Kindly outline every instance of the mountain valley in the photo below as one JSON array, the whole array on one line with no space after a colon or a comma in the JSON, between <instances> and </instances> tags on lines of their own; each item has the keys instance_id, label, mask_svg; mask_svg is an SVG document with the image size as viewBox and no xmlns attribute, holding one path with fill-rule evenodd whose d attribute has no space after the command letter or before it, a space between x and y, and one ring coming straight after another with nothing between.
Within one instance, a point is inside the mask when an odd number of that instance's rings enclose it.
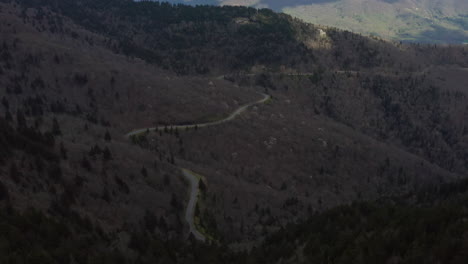
<instances>
[{"instance_id":1,"label":"mountain valley","mask_svg":"<svg viewBox=\"0 0 468 264\"><path fill-rule=\"evenodd\" d=\"M420 252L432 252L420 263L462 263L466 246L466 178L468 171L468 47L391 42L329 27L305 23L288 15L265 9L228 6L188 6L154 2L70 0L0 0L0 109L0 226L0 263L324 263L334 255L332 263L370 263L380 259L392 263L414 263ZM191 196L191 184L181 169L187 170L198 177L199 190L193 223L206 239L204 243L191 234L185 215ZM403 239L410 249L387 250L389 245ZM443 217L426 220L428 215L449 212Z\"/></svg>"}]
</instances>

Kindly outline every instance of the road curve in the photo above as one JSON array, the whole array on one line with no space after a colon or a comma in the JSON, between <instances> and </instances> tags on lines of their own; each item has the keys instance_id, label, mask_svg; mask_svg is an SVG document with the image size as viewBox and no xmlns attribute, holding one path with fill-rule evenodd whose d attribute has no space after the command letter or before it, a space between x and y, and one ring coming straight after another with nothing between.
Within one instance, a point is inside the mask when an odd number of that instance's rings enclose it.
<instances>
[{"instance_id":1,"label":"road curve","mask_svg":"<svg viewBox=\"0 0 468 264\"><path fill-rule=\"evenodd\" d=\"M189 202L187 206L185 217L185 219L189 225L190 231L190 232L197 240L201 241L205 241L205 236L198 231L196 227L194 222L195 210L198 199L199 191L199 179L195 174L190 171L186 169L181 169L183 174L188 180L190 182L191 190Z\"/></svg>"},{"instance_id":2,"label":"road curve","mask_svg":"<svg viewBox=\"0 0 468 264\"><path fill-rule=\"evenodd\" d=\"M160 131L166 129L183 129L200 128L218 125L231 121L247 110L251 106L264 103L269 100L272 96L265 94L261 93L263 96L263 98L254 102L241 106L227 117L221 120L216 121L212 122L195 124L185 125L169 125L138 129L126 134L126 138L127 137L135 136L147 132L156 131Z\"/></svg>"},{"instance_id":3,"label":"road curve","mask_svg":"<svg viewBox=\"0 0 468 264\"><path fill-rule=\"evenodd\" d=\"M263 98L254 102L241 106L227 117L221 120L205 123L186 125L165 126L161 126L141 129L135 130L127 134L126 137L135 136L148 131L158 131L163 130L167 128L186 129L198 127L198 128L218 125L223 123L228 122L234 119L244 112L250 107L257 104L262 104L268 101L271 97L270 95L264 94L262 92ZM186 169L181 169L182 172L185 178L187 178L190 183L190 187L191 189L189 202L186 210L185 219L189 225L190 232L197 240L202 241L206 240L205 236L197 230L194 221L195 211L196 205L198 201L199 189L199 178L192 172Z\"/></svg>"}]
</instances>

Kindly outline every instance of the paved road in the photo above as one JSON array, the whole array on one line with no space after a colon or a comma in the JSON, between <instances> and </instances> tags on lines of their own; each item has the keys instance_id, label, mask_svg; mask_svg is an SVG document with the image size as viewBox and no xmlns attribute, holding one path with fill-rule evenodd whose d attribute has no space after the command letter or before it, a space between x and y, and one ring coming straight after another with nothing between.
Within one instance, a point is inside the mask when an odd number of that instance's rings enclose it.
<instances>
[{"instance_id":1,"label":"paved road","mask_svg":"<svg viewBox=\"0 0 468 264\"><path fill-rule=\"evenodd\" d=\"M263 98L259 100L242 106L232 113L227 117L221 120L213 122L196 124L186 125L165 126L161 126L149 128L146 128L135 130L127 134L126 136L129 137L144 133L148 131L156 131L163 130L167 128L185 129L198 127L198 128L218 125L224 123L228 122L236 118L250 107L254 105L264 103L269 100L272 96L266 94L262 94ZM190 229L190 233L193 234L196 239L200 241L204 241L206 240L205 236L198 231L194 223L194 217L196 205L198 200L199 188L199 180L197 176L192 172L186 169L181 169L184 176L189 180L191 187L190 197L189 202L187 206L185 217Z\"/></svg>"},{"instance_id":2,"label":"paved road","mask_svg":"<svg viewBox=\"0 0 468 264\"><path fill-rule=\"evenodd\" d=\"M317 73L311 72L287 73L280 73L276 72L272 73L264 72L266 73L251 73L239 74L236 76L252 77L257 76L263 74L278 76L312 76L316 74ZM372 73L376 74L393 76L396 74L393 72L383 72L379 73L366 71L344 70L331 70L332 73L345 74L356 75L361 73L363 74ZM421 71L413 72L411 72L411 74L416 75L423 75L427 73L431 68L432 67L428 67ZM221 75L216 77L216 79L220 80L225 79L226 75ZM468 69L468 68L460 68L463 69ZM237 75L232 75L235 76Z\"/></svg>"},{"instance_id":3,"label":"paved road","mask_svg":"<svg viewBox=\"0 0 468 264\"><path fill-rule=\"evenodd\" d=\"M185 219L189 225L191 235L192 233L196 239L200 241L205 241L205 239L204 235L199 232L196 228L194 222L194 218L196 205L198 200L199 188L199 178L190 171L182 168L182 172L185 177L189 180L191 187L190 199L186 210Z\"/></svg>"},{"instance_id":4,"label":"paved road","mask_svg":"<svg viewBox=\"0 0 468 264\"><path fill-rule=\"evenodd\" d=\"M144 133L148 131L160 131L166 129L177 129L181 130L195 128L200 128L218 125L231 121L247 110L251 106L264 103L271 98L271 95L263 94L262 92L263 98L259 100L242 106L225 118L224 119L212 122L196 124L184 125L178 125L160 126L156 127L146 128L135 130L131 132L126 135L128 137L135 136Z\"/></svg>"}]
</instances>

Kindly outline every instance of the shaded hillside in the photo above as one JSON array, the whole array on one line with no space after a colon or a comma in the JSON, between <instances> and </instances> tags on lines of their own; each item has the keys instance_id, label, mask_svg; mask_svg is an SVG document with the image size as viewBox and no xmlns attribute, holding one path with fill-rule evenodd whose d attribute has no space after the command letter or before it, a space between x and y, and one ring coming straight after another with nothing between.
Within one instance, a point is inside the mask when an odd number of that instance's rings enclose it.
<instances>
[{"instance_id":1,"label":"shaded hillside","mask_svg":"<svg viewBox=\"0 0 468 264\"><path fill-rule=\"evenodd\" d=\"M439 185L465 177L468 171L466 78L467 48L458 46L409 45L368 38L344 31L307 24L283 14L243 7L195 7L145 2L119 1L28 0L12 1L0 1L0 91L1 105L0 200L5 228L9 231L2 252L14 252L5 256L29 262L36 258L58 263L83 263L87 255L96 262L153 263L155 259L163 263L244 262L253 255L231 252L226 248L251 249L270 234L330 208L353 202L378 200L384 197L412 197L415 192L437 189ZM196 222L214 239L216 246L197 243L190 237L183 216L189 196L180 168L190 169L201 176L203 182L196 210ZM177 130L170 125L217 122L246 104L261 99L260 93L269 93L273 99L251 107L234 119L212 127ZM167 125L168 129L144 133L132 139L124 137L129 131ZM29 230L31 235L17 238L17 230ZM22 254L32 245L37 249L33 255ZM43 228L50 231L51 237L42 238ZM72 237L68 244L66 234Z\"/></svg>"},{"instance_id":2,"label":"shaded hillside","mask_svg":"<svg viewBox=\"0 0 468 264\"><path fill-rule=\"evenodd\" d=\"M149 62L181 74L196 73L200 74L215 73L237 70L249 70L252 66L260 64L272 68L291 67L308 72L319 63L327 63L323 66L343 68L334 61L330 62L320 58L327 55L338 57L348 63L347 68L354 68L383 66L406 59L407 63L412 59L416 64L425 62L424 58L412 58L406 54L397 59L392 57L398 56L398 49L383 42L377 43L368 39L350 34L342 34L338 29L325 29L326 35L320 34L320 28L297 21L286 15L274 13L266 8L258 11L252 8L199 6L195 7L181 5L174 7L166 3L141 2L137 4L127 0L93 3L81 2L40 1L26 0L20 2L25 6L45 5L49 2L52 10L62 13L73 19L75 23L106 37L106 46L116 52L141 58ZM307 47L321 47L331 47L330 50L315 52ZM361 50L349 46L359 44ZM210 60L210 64L201 63ZM394 56L389 57L387 53Z\"/></svg>"},{"instance_id":3,"label":"shaded hillside","mask_svg":"<svg viewBox=\"0 0 468 264\"><path fill-rule=\"evenodd\" d=\"M468 257L466 253L467 245L466 221L467 213L466 201L467 197L467 180L460 182L439 186L435 189L431 189L416 193L413 198L405 201L400 199L388 199L370 203L358 203L346 206L341 206L313 216L307 221L298 225L292 225L285 228L268 238L263 245L251 253L252 263L321 263L325 262L342 263L369 263L378 262L401 263L465 263Z\"/></svg>"},{"instance_id":4,"label":"shaded hillside","mask_svg":"<svg viewBox=\"0 0 468 264\"><path fill-rule=\"evenodd\" d=\"M0 209L0 222L3 228L0 260L7 262L87 263L90 261L99 263L320 263L324 262L343 263L365 263L387 261L393 263L465 263L468 257L466 253L466 220L467 215L466 200L466 181L453 184L444 185L437 191L431 190L430 195L420 193L418 201L426 204L420 207L390 200L381 201L377 203L358 203L346 206L342 206L313 215L309 220L297 225L290 225L271 235L260 245L250 252L234 252L225 247L201 244L193 241L187 244L174 241L163 241L153 236L136 232L132 234L129 246L139 258L137 262L127 257L118 249L109 249L106 245L113 239L106 235L86 219L78 219L73 222L58 222L33 209L20 214L11 209Z\"/></svg>"},{"instance_id":5,"label":"shaded hillside","mask_svg":"<svg viewBox=\"0 0 468 264\"><path fill-rule=\"evenodd\" d=\"M233 86L221 80L213 80L200 77L177 78L175 74L147 64L140 60L127 58L110 51L103 43L103 37L77 26L64 16L50 13L46 16L37 9L23 10L13 4L1 4L1 16L0 33L2 37L0 66L1 100L1 174L2 192L7 193L3 202L21 210L32 207L55 217L85 217L103 227L106 232L118 232L122 237L123 244L127 241L125 224L138 229L145 218L155 219L156 225L149 225L149 232L159 232L165 237L185 236L182 220L183 206L185 202L185 184L178 174L178 168L171 163L171 152L161 152L157 156L130 143L124 136L131 129L156 123L168 123L209 120L214 113L220 114L227 113L256 96L256 92Z\"/></svg>"}]
</instances>

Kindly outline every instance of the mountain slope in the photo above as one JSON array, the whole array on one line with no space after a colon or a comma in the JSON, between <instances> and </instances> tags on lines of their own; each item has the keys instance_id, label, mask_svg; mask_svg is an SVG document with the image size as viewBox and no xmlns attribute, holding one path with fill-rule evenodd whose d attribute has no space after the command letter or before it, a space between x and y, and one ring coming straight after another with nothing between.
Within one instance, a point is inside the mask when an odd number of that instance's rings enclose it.
<instances>
[{"instance_id":1,"label":"mountain slope","mask_svg":"<svg viewBox=\"0 0 468 264\"><path fill-rule=\"evenodd\" d=\"M370 201L390 196L412 199L414 193L434 189L441 184L466 177L468 169L468 115L466 81L468 48L459 46L445 47L391 43L339 30L304 23L287 15L244 7L194 7L145 2L75 0L1 0L0 5L0 96L1 100L0 135L0 203L3 225L8 230L7 243L0 243L1 256L10 261L62 263L87 263L91 259L98 263L175 263L244 262L249 256L231 251L226 248L250 249L270 234L294 222L302 222L311 215L353 201ZM189 198L188 187L180 168L190 169L202 179L194 222L219 248L191 240L183 215ZM267 93L273 97L261 105L252 106L234 119L216 126L174 130L175 125L217 122L245 104L259 99L259 93ZM160 131L149 131L131 139L125 136L136 128L168 126ZM17 234L18 230L27 230L25 237ZM23 253L33 247L33 254Z\"/></svg>"},{"instance_id":2,"label":"mountain slope","mask_svg":"<svg viewBox=\"0 0 468 264\"><path fill-rule=\"evenodd\" d=\"M435 43L468 43L468 5L466 1L460 0L394 0L390 1L380 0L340 0L336 1L326 0L301 0L293 1L259 0L246 1L242 0L210 1L195 1L173 1L194 4L245 5L261 8L270 8L290 14L311 23L335 27L369 35L375 35L389 39L400 41L405 41Z\"/></svg>"},{"instance_id":3,"label":"mountain slope","mask_svg":"<svg viewBox=\"0 0 468 264\"><path fill-rule=\"evenodd\" d=\"M389 39L419 42L444 43L463 43L468 42L468 17L465 16L468 12L468 4L464 1L455 0L447 1L380 1L378 0L368 1L344 0L337 2L314 4L291 7L285 7L283 11L312 23L316 23L333 26L361 33L377 35Z\"/></svg>"}]
</instances>

